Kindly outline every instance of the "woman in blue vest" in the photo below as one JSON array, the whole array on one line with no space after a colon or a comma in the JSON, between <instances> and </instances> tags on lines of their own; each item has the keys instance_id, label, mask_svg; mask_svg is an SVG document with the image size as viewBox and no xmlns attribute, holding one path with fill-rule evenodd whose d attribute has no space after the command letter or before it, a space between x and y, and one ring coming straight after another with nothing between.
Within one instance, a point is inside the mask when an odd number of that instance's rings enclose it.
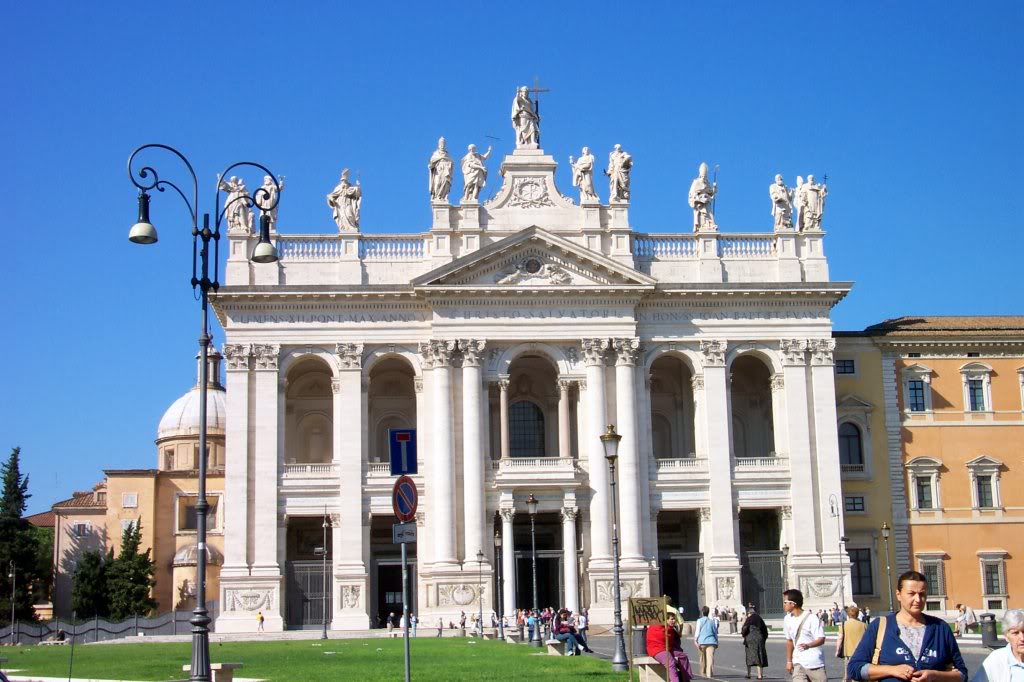
<instances>
[{"instance_id":1,"label":"woman in blue vest","mask_svg":"<svg viewBox=\"0 0 1024 682\"><path fill-rule=\"evenodd\" d=\"M889 682L966 682L967 670L951 628L942 620L924 613L928 587L926 576L916 571L907 571L898 578L896 596L900 606L898 613L877 618L872 621L848 664L847 672L849 679L865 681L883 680Z\"/></svg>"}]
</instances>

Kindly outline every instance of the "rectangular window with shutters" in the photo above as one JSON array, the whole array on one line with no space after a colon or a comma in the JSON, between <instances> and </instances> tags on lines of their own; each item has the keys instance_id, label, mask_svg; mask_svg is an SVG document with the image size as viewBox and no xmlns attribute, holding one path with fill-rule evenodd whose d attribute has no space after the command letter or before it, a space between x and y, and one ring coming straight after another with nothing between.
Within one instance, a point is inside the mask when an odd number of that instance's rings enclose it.
<instances>
[{"instance_id":1,"label":"rectangular window with shutters","mask_svg":"<svg viewBox=\"0 0 1024 682\"><path fill-rule=\"evenodd\" d=\"M138 504L138 494L134 492L126 492L122 494L122 508L137 508Z\"/></svg>"},{"instance_id":2,"label":"rectangular window with shutters","mask_svg":"<svg viewBox=\"0 0 1024 682\"><path fill-rule=\"evenodd\" d=\"M933 509L932 480L931 476L920 476L916 477L916 483L917 509L929 510Z\"/></svg>"},{"instance_id":3,"label":"rectangular window with shutters","mask_svg":"<svg viewBox=\"0 0 1024 682\"><path fill-rule=\"evenodd\" d=\"M91 524L88 522L75 522L72 526L72 535L77 538L83 538L91 533Z\"/></svg>"},{"instance_id":4,"label":"rectangular window with shutters","mask_svg":"<svg viewBox=\"0 0 1024 682\"><path fill-rule=\"evenodd\" d=\"M912 380L908 382L908 398L909 402L908 409L912 412L922 412L926 411L926 406L923 380Z\"/></svg>"},{"instance_id":5,"label":"rectangular window with shutters","mask_svg":"<svg viewBox=\"0 0 1024 682\"><path fill-rule=\"evenodd\" d=\"M844 498L844 508L846 512L855 513L861 513L865 512L865 496L859 496L849 495Z\"/></svg>"},{"instance_id":6,"label":"rectangular window with shutters","mask_svg":"<svg viewBox=\"0 0 1024 682\"><path fill-rule=\"evenodd\" d=\"M848 551L851 562L851 571L852 587L854 595L869 595L874 594L873 573L871 550L867 548L849 548Z\"/></svg>"},{"instance_id":7,"label":"rectangular window with shutters","mask_svg":"<svg viewBox=\"0 0 1024 682\"><path fill-rule=\"evenodd\" d=\"M994 508L994 503L992 475L980 475L975 478L977 498L977 503L979 508Z\"/></svg>"}]
</instances>

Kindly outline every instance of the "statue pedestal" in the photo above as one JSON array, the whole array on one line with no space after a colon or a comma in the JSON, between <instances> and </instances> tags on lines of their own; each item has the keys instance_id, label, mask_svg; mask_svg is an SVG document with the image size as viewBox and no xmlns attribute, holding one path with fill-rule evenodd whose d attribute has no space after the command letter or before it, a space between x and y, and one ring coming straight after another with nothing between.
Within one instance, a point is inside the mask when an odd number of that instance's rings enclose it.
<instances>
[{"instance_id":1,"label":"statue pedestal","mask_svg":"<svg viewBox=\"0 0 1024 682\"><path fill-rule=\"evenodd\" d=\"M452 229L451 215L453 207L446 201L431 201L432 221L432 226L431 230L444 229Z\"/></svg>"}]
</instances>

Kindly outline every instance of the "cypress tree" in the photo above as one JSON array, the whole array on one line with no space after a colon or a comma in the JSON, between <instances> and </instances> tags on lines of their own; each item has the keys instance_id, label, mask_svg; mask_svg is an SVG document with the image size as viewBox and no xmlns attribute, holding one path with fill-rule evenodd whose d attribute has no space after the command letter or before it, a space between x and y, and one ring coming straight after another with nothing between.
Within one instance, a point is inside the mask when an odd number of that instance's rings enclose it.
<instances>
[{"instance_id":1,"label":"cypress tree","mask_svg":"<svg viewBox=\"0 0 1024 682\"><path fill-rule=\"evenodd\" d=\"M39 579L38 554L38 541L30 523L23 517L30 496L28 492L29 477L20 473L20 448L15 446L4 464L0 468L3 489L0 495L0 571L0 623L8 624L10 620L12 587L10 572L13 563L15 588L14 592L15 618L20 621L36 621L33 606L33 590Z\"/></svg>"},{"instance_id":2,"label":"cypress tree","mask_svg":"<svg viewBox=\"0 0 1024 682\"><path fill-rule=\"evenodd\" d=\"M107 588L109 600L109 616L114 620L120 620L137 615L141 616L150 614L157 605L150 592L155 585L154 564L150 556L150 548L140 553L141 535L141 522L137 521L126 526L122 534L121 548L120 552L107 568Z\"/></svg>"}]
</instances>

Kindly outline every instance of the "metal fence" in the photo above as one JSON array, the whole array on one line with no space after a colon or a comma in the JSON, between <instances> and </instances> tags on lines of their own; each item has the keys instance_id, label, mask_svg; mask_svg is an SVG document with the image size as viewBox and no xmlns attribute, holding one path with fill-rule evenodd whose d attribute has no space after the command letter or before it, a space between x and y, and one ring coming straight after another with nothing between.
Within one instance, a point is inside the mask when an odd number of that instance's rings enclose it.
<instances>
[{"instance_id":1,"label":"metal fence","mask_svg":"<svg viewBox=\"0 0 1024 682\"><path fill-rule=\"evenodd\" d=\"M87 643L113 640L141 636L178 635L187 635L191 633L191 626L189 620L192 616L192 611L173 611L151 617L138 616L119 621L114 621L98 618L77 622L60 619L40 623L26 622L14 622L14 642L18 644L31 645L53 638L59 630L63 630L67 640L74 638L76 643ZM208 602L207 608L211 619L210 632L214 631L214 623L218 615L218 602ZM7 644L12 641L11 626L5 626L0 629L0 643Z\"/></svg>"}]
</instances>

